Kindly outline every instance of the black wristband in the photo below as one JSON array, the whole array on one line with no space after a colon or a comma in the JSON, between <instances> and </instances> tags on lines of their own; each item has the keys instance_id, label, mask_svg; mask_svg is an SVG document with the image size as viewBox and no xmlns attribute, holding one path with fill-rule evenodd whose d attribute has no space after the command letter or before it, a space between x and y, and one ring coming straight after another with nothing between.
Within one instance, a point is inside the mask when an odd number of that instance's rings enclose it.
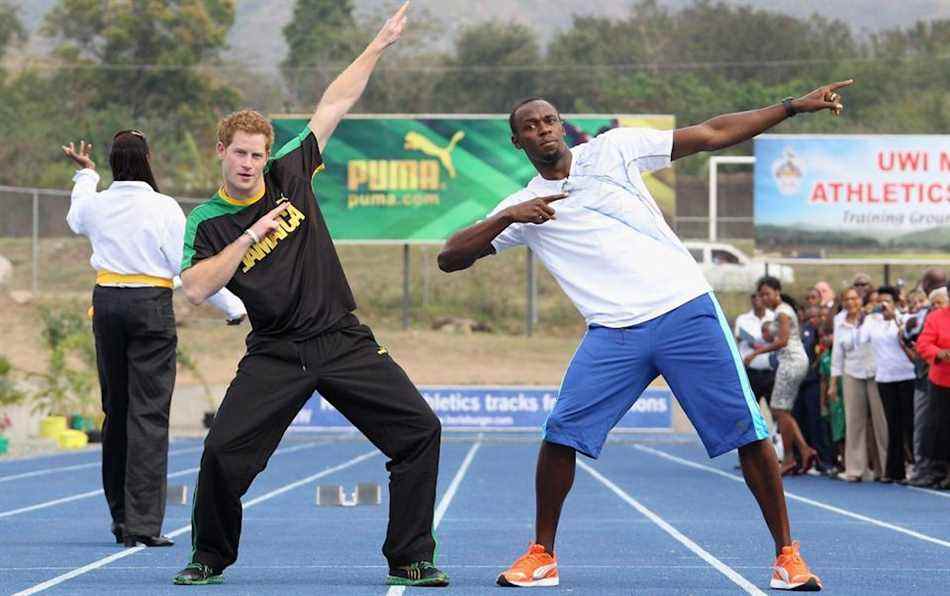
<instances>
[{"instance_id":1,"label":"black wristband","mask_svg":"<svg viewBox=\"0 0 950 596\"><path fill-rule=\"evenodd\" d=\"M792 103L794 98L788 97L783 99L781 103L785 109L786 115L788 117L794 117L798 113L794 107Z\"/></svg>"}]
</instances>

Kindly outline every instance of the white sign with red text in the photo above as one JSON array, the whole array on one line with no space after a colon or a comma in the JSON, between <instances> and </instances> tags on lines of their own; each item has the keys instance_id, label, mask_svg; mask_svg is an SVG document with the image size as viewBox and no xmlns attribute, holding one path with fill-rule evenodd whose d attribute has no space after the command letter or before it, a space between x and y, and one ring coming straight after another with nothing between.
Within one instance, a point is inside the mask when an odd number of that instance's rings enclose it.
<instances>
[{"instance_id":1,"label":"white sign with red text","mask_svg":"<svg viewBox=\"0 0 950 596\"><path fill-rule=\"evenodd\" d=\"M853 253L933 252L950 249L950 135L763 135L755 140L755 222L758 247L791 253L820 248L836 252Z\"/></svg>"}]
</instances>

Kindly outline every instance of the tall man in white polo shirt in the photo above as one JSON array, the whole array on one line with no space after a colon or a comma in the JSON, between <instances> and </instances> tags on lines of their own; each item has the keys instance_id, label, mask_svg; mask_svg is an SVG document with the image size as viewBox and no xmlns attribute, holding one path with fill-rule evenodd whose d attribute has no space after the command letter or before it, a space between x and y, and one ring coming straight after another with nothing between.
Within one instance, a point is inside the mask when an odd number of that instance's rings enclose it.
<instances>
[{"instance_id":1,"label":"tall man in white polo shirt","mask_svg":"<svg viewBox=\"0 0 950 596\"><path fill-rule=\"evenodd\" d=\"M452 235L439 256L439 268L448 272L469 268L477 259L514 246L527 245L537 254L585 318L589 327L564 377L557 402L546 423L536 474L537 511L535 544L497 579L503 586L553 586L559 583L554 541L562 504L573 483L576 451L597 458L609 431L657 375L663 375L697 430L711 457L738 448L744 475L763 512L775 542L776 557L770 586L785 589L821 589L820 580L808 570L791 538L778 463L725 318L695 260L668 226L640 174L670 166L670 161L696 153L724 148L751 138L799 112L842 109L837 90L850 84L851 80L822 87L805 96L753 111L719 116L699 125L671 131L616 128L570 150L564 142L565 130L556 107L539 97L519 103L509 116L513 144L524 152L539 173L525 188L502 201L486 219Z\"/></svg>"}]
</instances>

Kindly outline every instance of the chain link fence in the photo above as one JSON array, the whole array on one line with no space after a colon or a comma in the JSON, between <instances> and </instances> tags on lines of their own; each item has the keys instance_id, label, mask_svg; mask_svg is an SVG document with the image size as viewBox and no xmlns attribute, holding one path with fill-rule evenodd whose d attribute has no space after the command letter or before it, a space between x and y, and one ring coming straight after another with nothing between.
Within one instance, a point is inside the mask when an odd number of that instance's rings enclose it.
<instances>
[{"instance_id":1,"label":"chain link fence","mask_svg":"<svg viewBox=\"0 0 950 596\"><path fill-rule=\"evenodd\" d=\"M87 239L72 233L66 222L70 192L66 190L0 186L0 255L13 265L8 278L0 282L13 291L28 291L34 294L69 294L76 291L88 291L94 277L89 265L91 248ZM179 201L186 213L202 200L186 198Z\"/></svg>"},{"instance_id":2,"label":"chain link fence","mask_svg":"<svg viewBox=\"0 0 950 596\"><path fill-rule=\"evenodd\" d=\"M88 241L75 235L65 222L69 206L69 190L0 186L0 254L14 265L11 279L5 280L8 287L15 290L28 290L34 293L52 293L74 291L79 287L87 287L91 274L88 263L91 252ZM720 239L734 240L748 247L754 236L752 210L752 181L750 172L720 176L720 205L717 219ZM678 200L675 227L683 239L706 239L708 228L707 182L703 179L680 177L677 183ZM191 198L177 198L186 214L205 199ZM377 250L397 251L398 247L388 246Z\"/></svg>"},{"instance_id":3,"label":"chain link fence","mask_svg":"<svg viewBox=\"0 0 950 596\"><path fill-rule=\"evenodd\" d=\"M524 251L508 251L462 274L443 275L436 268L437 245L348 245L337 246L362 314L376 321L406 327L410 323L428 325L446 316L493 321L497 330L517 333L539 327L577 327L583 322L546 270L526 262ZM69 191L0 186L0 255L13 265L7 279L0 282L9 292L26 291L38 296L87 300L95 277L88 261L92 252L87 238L73 234L66 224L69 201ZM875 283L915 285L926 268L950 263L935 262L783 260L784 264L794 267L795 282L786 289L794 296L802 296L818 281L828 281L836 291L846 286L857 272L869 273ZM753 200L751 167L718 175L717 241L731 244L750 255L754 252ZM703 178L678 177L676 228L682 239L707 240L709 232L708 184ZM725 311L732 316L747 309L749 289L716 291ZM186 213L206 199L178 198Z\"/></svg>"}]
</instances>

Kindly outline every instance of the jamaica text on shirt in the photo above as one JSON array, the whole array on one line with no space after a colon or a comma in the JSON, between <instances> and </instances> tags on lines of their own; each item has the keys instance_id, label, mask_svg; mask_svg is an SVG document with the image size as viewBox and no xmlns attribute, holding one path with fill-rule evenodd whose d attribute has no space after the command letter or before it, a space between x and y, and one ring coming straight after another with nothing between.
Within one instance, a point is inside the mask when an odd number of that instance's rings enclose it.
<instances>
[{"instance_id":1,"label":"jamaica text on shirt","mask_svg":"<svg viewBox=\"0 0 950 596\"><path fill-rule=\"evenodd\" d=\"M276 230L250 247L243 259L243 265L242 272L246 273L255 266L255 264L265 259L277 245L281 241L286 238L297 229L305 218L304 214L291 204L285 212L276 218L280 225Z\"/></svg>"}]
</instances>

